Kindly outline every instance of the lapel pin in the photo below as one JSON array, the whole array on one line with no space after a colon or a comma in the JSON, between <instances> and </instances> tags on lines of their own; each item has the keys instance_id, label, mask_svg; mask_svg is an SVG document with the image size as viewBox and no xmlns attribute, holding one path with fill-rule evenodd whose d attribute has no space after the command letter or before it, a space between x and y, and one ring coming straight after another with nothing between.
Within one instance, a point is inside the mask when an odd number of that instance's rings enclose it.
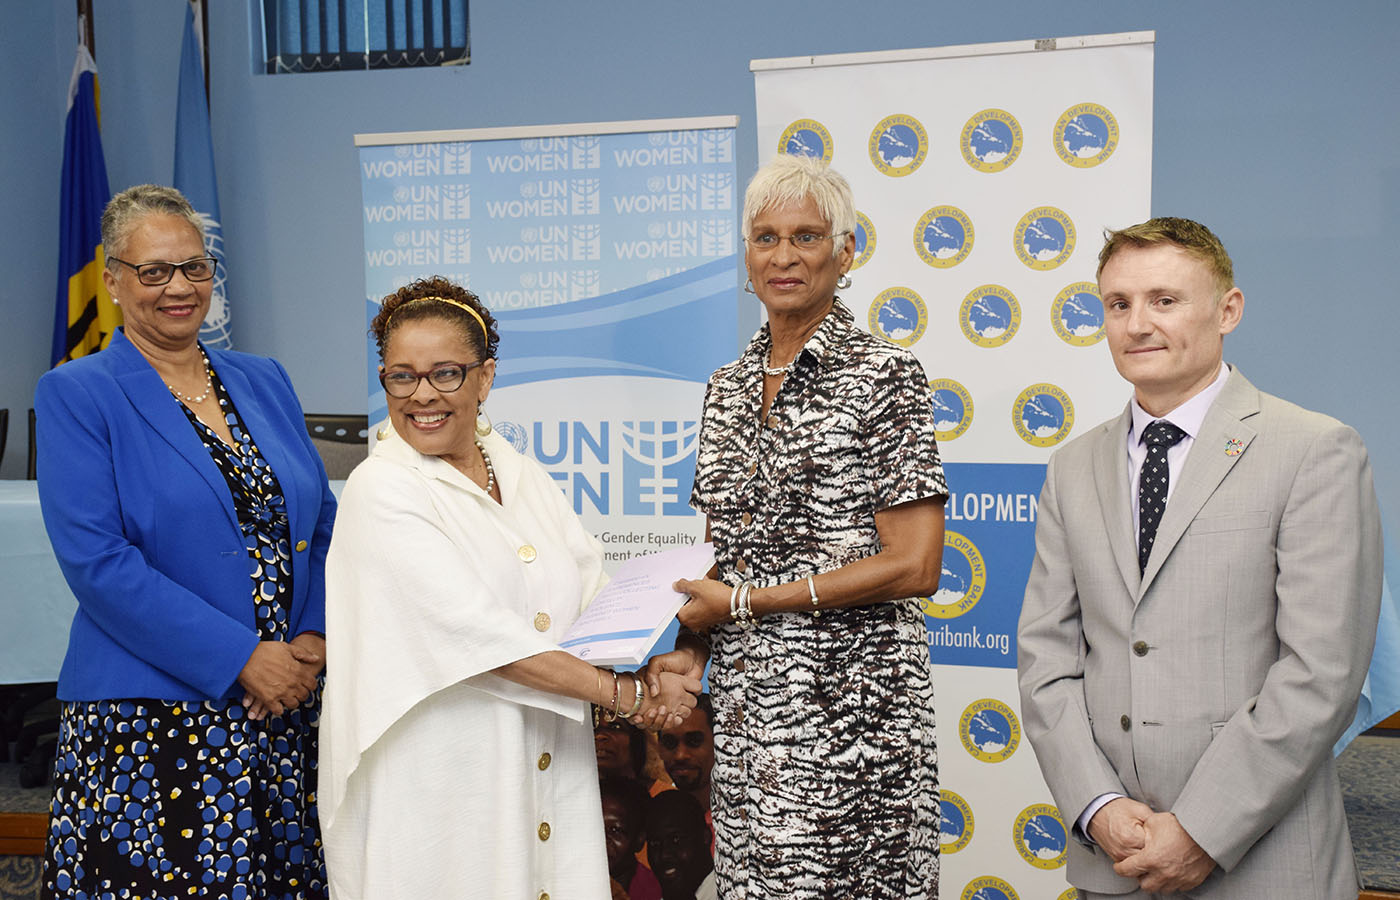
<instances>
[{"instance_id":1,"label":"lapel pin","mask_svg":"<svg viewBox=\"0 0 1400 900\"><path fill-rule=\"evenodd\" d=\"M1235 457L1240 455L1243 451L1245 446L1244 442L1238 439L1233 438L1226 440L1225 449L1225 454L1230 457Z\"/></svg>"}]
</instances>

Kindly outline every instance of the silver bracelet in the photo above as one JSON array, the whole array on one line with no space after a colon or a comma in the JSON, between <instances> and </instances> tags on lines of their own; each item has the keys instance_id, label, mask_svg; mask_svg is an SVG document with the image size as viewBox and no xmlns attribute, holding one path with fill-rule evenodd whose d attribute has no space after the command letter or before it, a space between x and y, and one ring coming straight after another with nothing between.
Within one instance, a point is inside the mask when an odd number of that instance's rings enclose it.
<instances>
[{"instance_id":1,"label":"silver bracelet","mask_svg":"<svg viewBox=\"0 0 1400 900\"><path fill-rule=\"evenodd\" d=\"M729 602L729 611L731 621L737 621L737 613L736 600L740 590L741 582L732 587Z\"/></svg>"},{"instance_id":2,"label":"silver bracelet","mask_svg":"<svg viewBox=\"0 0 1400 900\"><path fill-rule=\"evenodd\" d=\"M807 585L809 589L810 598L813 609L813 616L818 617L822 614L818 607L819 601L818 596L814 584L813 577L810 573L806 578Z\"/></svg>"},{"instance_id":3,"label":"silver bracelet","mask_svg":"<svg viewBox=\"0 0 1400 900\"><path fill-rule=\"evenodd\" d=\"M752 628L756 623L751 608L751 595L754 585L751 581L745 581L739 591L736 621L744 628Z\"/></svg>"},{"instance_id":4,"label":"silver bracelet","mask_svg":"<svg viewBox=\"0 0 1400 900\"><path fill-rule=\"evenodd\" d=\"M632 673L634 682L635 694L635 702L631 709L625 713L619 713L617 717L626 720L637 714L641 708L644 700L644 687L639 673Z\"/></svg>"}]
</instances>

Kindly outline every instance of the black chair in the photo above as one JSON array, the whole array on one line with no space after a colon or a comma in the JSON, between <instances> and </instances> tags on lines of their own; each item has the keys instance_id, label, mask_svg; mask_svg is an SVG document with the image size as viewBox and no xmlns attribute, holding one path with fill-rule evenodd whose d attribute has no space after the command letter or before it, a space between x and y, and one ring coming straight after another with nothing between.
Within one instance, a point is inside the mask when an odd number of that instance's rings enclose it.
<instances>
[{"instance_id":1,"label":"black chair","mask_svg":"<svg viewBox=\"0 0 1400 900\"><path fill-rule=\"evenodd\" d=\"M37 479L35 434L36 424L35 410L31 407L28 411L28 458L26 479L33 480Z\"/></svg>"},{"instance_id":2,"label":"black chair","mask_svg":"<svg viewBox=\"0 0 1400 900\"><path fill-rule=\"evenodd\" d=\"M356 466L368 456L368 416L364 414L305 414L307 430L321 458L331 480L344 480Z\"/></svg>"}]
</instances>

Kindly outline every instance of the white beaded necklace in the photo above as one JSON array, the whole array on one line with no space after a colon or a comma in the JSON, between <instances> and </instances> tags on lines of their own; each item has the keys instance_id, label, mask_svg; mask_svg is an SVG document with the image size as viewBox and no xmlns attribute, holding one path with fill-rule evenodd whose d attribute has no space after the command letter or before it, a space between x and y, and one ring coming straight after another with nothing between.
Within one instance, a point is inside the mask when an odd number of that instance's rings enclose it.
<instances>
[{"instance_id":1,"label":"white beaded necklace","mask_svg":"<svg viewBox=\"0 0 1400 900\"><path fill-rule=\"evenodd\" d=\"M212 369L207 358L201 349L201 357L206 375L206 382L204 392L196 396L184 394L168 382L165 382L166 386L176 398L187 404L193 405L201 403L209 397L213 389L212 380Z\"/></svg>"}]
</instances>

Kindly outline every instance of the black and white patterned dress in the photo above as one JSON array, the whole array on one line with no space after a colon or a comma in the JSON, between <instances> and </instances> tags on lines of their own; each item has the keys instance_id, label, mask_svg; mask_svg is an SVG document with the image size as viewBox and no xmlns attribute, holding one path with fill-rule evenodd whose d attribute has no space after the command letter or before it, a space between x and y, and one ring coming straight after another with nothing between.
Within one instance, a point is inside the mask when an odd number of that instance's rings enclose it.
<instances>
[{"instance_id":1,"label":"black and white patterned dress","mask_svg":"<svg viewBox=\"0 0 1400 900\"><path fill-rule=\"evenodd\" d=\"M152 900L156 898L220 898L224 900L309 900L326 897L324 864L315 806L319 690L301 706L258 721L248 720L239 698L198 702L133 699L66 702L62 709L43 897L79 900ZM232 448L182 406L228 486L248 550L256 625L263 640L288 640L292 565L288 523L282 489L216 376L213 387L238 448Z\"/></svg>"},{"instance_id":2,"label":"black and white patterned dress","mask_svg":"<svg viewBox=\"0 0 1400 900\"><path fill-rule=\"evenodd\" d=\"M718 893L727 900L770 898L937 898L938 889L938 785L932 682L925 622L917 598L845 609L768 615L751 631L726 623L711 630L715 749L712 796ZM948 493L935 441L931 403L923 370L911 353L857 328L849 310L839 300L796 359L762 422L759 418L771 338L766 324L737 361L714 372L707 389L692 504L708 516L721 580L732 585L743 579L768 587L836 569L880 551L873 513L900 503Z\"/></svg>"}]
</instances>

